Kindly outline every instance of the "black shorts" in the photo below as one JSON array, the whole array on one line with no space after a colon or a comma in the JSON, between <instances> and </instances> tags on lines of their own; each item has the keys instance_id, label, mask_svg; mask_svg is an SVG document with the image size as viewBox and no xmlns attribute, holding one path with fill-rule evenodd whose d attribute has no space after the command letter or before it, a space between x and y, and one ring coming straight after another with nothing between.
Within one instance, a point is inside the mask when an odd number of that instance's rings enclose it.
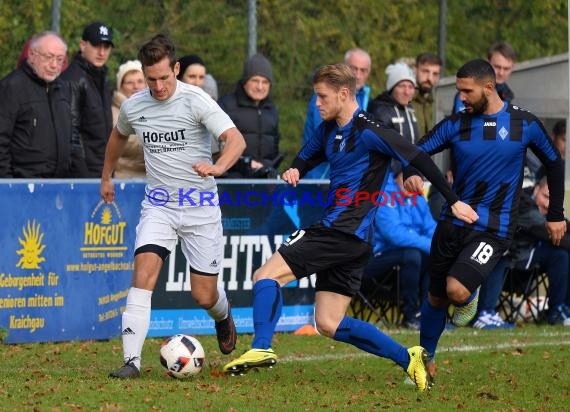
<instances>
[{"instance_id":1,"label":"black shorts","mask_svg":"<svg viewBox=\"0 0 570 412\"><path fill-rule=\"evenodd\" d=\"M446 221L439 221L432 239L430 258L430 284L429 291L434 297L446 298L446 276L451 276L461 282L469 291L473 292L491 272L497 263L508 249L510 240L496 236L487 232L476 231L469 228L458 226Z\"/></svg>"},{"instance_id":2,"label":"black shorts","mask_svg":"<svg viewBox=\"0 0 570 412\"><path fill-rule=\"evenodd\" d=\"M320 225L315 225L308 228L296 231L281 245L278 251L283 257L297 279L301 279L314 273L317 274L315 290L333 292L351 297L360 289L361 279L364 268L368 261L372 249L370 245L353 235L346 234Z\"/></svg>"}]
</instances>

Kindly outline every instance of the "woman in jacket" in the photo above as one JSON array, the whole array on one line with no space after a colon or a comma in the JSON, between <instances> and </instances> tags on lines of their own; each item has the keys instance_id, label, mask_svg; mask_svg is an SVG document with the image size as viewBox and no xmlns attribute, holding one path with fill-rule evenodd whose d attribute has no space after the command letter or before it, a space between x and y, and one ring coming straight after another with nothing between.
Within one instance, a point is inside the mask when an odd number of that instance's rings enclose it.
<instances>
[{"instance_id":1,"label":"woman in jacket","mask_svg":"<svg viewBox=\"0 0 570 412\"><path fill-rule=\"evenodd\" d=\"M142 64L137 60L130 60L121 65L117 73L117 89L114 91L112 111L113 115L113 125L117 122L121 104L132 95L146 87L146 82L142 70ZM123 178L144 177L146 176L142 141L135 135L130 135L124 150L118 161L115 171L115 178Z\"/></svg>"}]
</instances>

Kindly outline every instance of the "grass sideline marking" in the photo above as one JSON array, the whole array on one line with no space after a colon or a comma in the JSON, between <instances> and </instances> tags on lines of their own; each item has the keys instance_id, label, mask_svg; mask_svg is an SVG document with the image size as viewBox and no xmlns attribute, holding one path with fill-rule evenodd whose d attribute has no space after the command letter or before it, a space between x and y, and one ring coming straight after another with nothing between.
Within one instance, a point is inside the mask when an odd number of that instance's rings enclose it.
<instances>
[{"instance_id":1,"label":"grass sideline marking","mask_svg":"<svg viewBox=\"0 0 570 412\"><path fill-rule=\"evenodd\" d=\"M538 347L545 346L549 347L554 346L566 346L570 345L570 340L563 340L559 341L548 341L516 342L482 345L440 346L437 351L440 355L442 353L463 352L480 352L492 350L499 350ZM308 362L328 360L337 360L367 357L376 357L378 356L362 351L358 353L320 355L300 356L297 357L287 356L279 359L278 363L297 362ZM538 335L540 337L570 337L570 332L564 332L560 333L552 332L548 332ZM524 338L524 335L511 333L512 337ZM478 331L474 331L471 335L477 335Z\"/></svg>"}]
</instances>

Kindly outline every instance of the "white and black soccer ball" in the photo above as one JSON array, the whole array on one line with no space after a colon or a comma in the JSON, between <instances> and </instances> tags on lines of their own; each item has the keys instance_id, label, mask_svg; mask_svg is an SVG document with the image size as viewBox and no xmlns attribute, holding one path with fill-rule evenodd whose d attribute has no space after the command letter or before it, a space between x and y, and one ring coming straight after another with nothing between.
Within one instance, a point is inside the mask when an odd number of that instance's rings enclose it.
<instances>
[{"instance_id":1,"label":"white and black soccer ball","mask_svg":"<svg viewBox=\"0 0 570 412\"><path fill-rule=\"evenodd\" d=\"M166 339L163 343L160 349L160 362L167 371L167 374L172 377L182 379L198 374L202 369L205 359L204 349L198 340L192 336L184 334L177 334Z\"/></svg>"}]
</instances>

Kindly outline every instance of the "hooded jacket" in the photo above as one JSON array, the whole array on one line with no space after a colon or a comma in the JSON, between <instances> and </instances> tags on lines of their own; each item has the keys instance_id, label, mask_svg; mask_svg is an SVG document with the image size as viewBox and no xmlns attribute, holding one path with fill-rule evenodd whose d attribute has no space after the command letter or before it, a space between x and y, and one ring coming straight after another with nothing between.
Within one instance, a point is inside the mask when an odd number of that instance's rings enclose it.
<instances>
[{"instance_id":1,"label":"hooded jacket","mask_svg":"<svg viewBox=\"0 0 570 412\"><path fill-rule=\"evenodd\" d=\"M59 77L49 83L37 76L33 69L26 61L20 68L15 70L0 81L0 114L0 178L48 178L81 177L81 173L86 173L78 125L77 91L72 84L64 81Z\"/></svg>"},{"instance_id":2,"label":"hooded jacket","mask_svg":"<svg viewBox=\"0 0 570 412\"><path fill-rule=\"evenodd\" d=\"M391 172L383 191L383 195L375 215L373 252L375 255L390 250L401 248L415 248L426 254L430 253L431 240L437 224L432 217L425 198L419 195L403 198L403 193L394 180Z\"/></svg>"},{"instance_id":3,"label":"hooded jacket","mask_svg":"<svg viewBox=\"0 0 570 412\"><path fill-rule=\"evenodd\" d=\"M411 105L403 106L398 103L391 95L388 91L385 91L370 102L368 106L368 112L372 114L374 118L385 124L386 126L394 128L398 133L414 144L420 138L414 110Z\"/></svg>"},{"instance_id":4,"label":"hooded jacket","mask_svg":"<svg viewBox=\"0 0 570 412\"><path fill-rule=\"evenodd\" d=\"M243 134L247 146L242 156L249 156L269 167L273 167L273 162L278 158L279 152L278 110L269 96L263 100L257 105L246 93L243 86L243 81L239 81L237 85L234 93L223 96L218 102L221 108L227 113L234 123L239 131Z\"/></svg>"},{"instance_id":5,"label":"hooded jacket","mask_svg":"<svg viewBox=\"0 0 570 412\"><path fill-rule=\"evenodd\" d=\"M80 101L81 117L80 130L85 152L85 158L90 177L100 178L102 171L106 146L112 127L112 97L107 78L107 67L98 68L94 66L77 53L68 67L61 77L76 84L80 92Z\"/></svg>"}]
</instances>

